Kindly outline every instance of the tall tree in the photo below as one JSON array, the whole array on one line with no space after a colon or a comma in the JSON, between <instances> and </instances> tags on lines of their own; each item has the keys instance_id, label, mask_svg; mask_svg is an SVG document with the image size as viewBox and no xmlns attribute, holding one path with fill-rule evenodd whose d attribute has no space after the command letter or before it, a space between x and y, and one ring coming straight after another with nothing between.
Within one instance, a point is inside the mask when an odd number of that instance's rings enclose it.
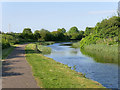
<instances>
[{"instance_id":1,"label":"tall tree","mask_svg":"<svg viewBox=\"0 0 120 90\"><path fill-rule=\"evenodd\" d=\"M79 32L78 28L74 26L73 28L72 26L68 32L70 34L79 33Z\"/></svg>"},{"instance_id":2,"label":"tall tree","mask_svg":"<svg viewBox=\"0 0 120 90\"><path fill-rule=\"evenodd\" d=\"M27 40L28 39L34 39L33 34L30 28L25 28L22 33L23 38Z\"/></svg>"},{"instance_id":3,"label":"tall tree","mask_svg":"<svg viewBox=\"0 0 120 90\"><path fill-rule=\"evenodd\" d=\"M37 30L34 32L34 36L37 41L39 41L40 37L41 38L40 32L41 31Z\"/></svg>"},{"instance_id":4,"label":"tall tree","mask_svg":"<svg viewBox=\"0 0 120 90\"><path fill-rule=\"evenodd\" d=\"M63 27L62 29L58 28L57 31L62 33L66 33L66 31Z\"/></svg>"}]
</instances>

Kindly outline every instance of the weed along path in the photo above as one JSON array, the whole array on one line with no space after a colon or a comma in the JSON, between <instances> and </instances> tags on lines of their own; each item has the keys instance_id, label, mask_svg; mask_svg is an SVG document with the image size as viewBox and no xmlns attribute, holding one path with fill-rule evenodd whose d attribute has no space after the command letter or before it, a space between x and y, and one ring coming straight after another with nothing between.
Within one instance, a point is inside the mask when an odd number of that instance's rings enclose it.
<instances>
[{"instance_id":1,"label":"weed along path","mask_svg":"<svg viewBox=\"0 0 120 90\"><path fill-rule=\"evenodd\" d=\"M32 71L30 66L26 60L25 57L25 52L24 47L25 49L25 43L24 45L20 45L16 47L13 51L8 57L4 62L3 60L2 73L2 88L40 88L37 85L37 84L32 74Z\"/></svg>"}]
</instances>

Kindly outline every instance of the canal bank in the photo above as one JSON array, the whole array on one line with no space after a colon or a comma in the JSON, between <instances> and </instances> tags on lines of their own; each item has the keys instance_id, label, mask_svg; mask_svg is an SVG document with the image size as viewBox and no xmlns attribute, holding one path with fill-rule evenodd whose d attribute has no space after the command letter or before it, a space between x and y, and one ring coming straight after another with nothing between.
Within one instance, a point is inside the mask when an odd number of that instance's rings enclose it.
<instances>
[{"instance_id":1,"label":"canal bank","mask_svg":"<svg viewBox=\"0 0 120 90\"><path fill-rule=\"evenodd\" d=\"M92 58L83 54L80 50L79 48L71 48L71 46L66 46L71 42L68 42L64 43L56 43L52 45L47 46L52 48L52 53L48 55L44 55L51 58L52 58L56 61L64 64L70 66L68 67L73 67L71 68L76 70L74 71L81 72L82 72L86 77L99 82L100 83L104 86L108 88L118 88L118 68L119 68L117 64L111 63L103 63L103 60L102 60L98 62Z\"/></svg>"},{"instance_id":2,"label":"canal bank","mask_svg":"<svg viewBox=\"0 0 120 90\"><path fill-rule=\"evenodd\" d=\"M25 49L26 53L26 58L30 65L31 65L33 74L37 81L38 85L42 88L104 88L101 84L95 81L91 80L87 78L85 78L85 76L81 73L79 73L73 70L72 71L70 66L69 68L68 66L61 63L57 62L54 60L50 58L46 57L40 53L36 51L36 45L34 44L31 44L27 45Z\"/></svg>"}]
</instances>

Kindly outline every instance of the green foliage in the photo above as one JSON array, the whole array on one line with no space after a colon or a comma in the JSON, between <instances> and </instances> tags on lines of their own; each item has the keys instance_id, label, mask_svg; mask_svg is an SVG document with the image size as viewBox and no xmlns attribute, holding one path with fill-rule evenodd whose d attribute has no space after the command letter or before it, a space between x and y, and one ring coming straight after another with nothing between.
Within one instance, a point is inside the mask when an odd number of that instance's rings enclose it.
<instances>
[{"instance_id":1,"label":"green foliage","mask_svg":"<svg viewBox=\"0 0 120 90\"><path fill-rule=\"evenodd\" d=\"M86 27L85 34L84 32L85 36L91 35L89 34L93 33L94 29L93 27Z\"/></svg>"},{"instance_id":2,"label":"green foliage","mask_svg":"<svg viewBox=\"0 0 120 90\"><path fill-rule=\"evenodd\" d=\"M67 32L67 36L68 35L70 39L75 40L81 40L84 36L84 31L79 31L77 27L71 27L69 31Z\"/></svg>"},{"instance_id":3,"label":"green foliage","mask_svg":"<svg viewBox=\"0 0 120 90\"><path fill-rule=\"evenodd\" d=\"M51 34L48 30L42 29L40 31L40 35L41 37L39 41L47 41L51 40Z\"/></svg>"},{"instance_id":4,"label":"green foliage","mask_svg":"<svg viewBox=\"0 0 120 90\"><path fill-rule=\"evenodd\" d=\"M85 33L86 37L81 40L80 43L80 47L83 48L84 48L85 44L86 45L94 44L99 43L97 44L101 43L109 45L118 44L118 33L119 29L118 31L119 28L118 28L120 25L120 17L114 16L108 19L105 19L98 23L97 23L95 27L90 29L90 28L87 27Z\"/></svg>"},{"instance_id":5,"label":"green foliage","mask_svg":"<svg viewBox=\"0 0 120 90\"><path fill-rule=\"evenodd\" d=\"M37 30L34 32L34 36L37 41L39 41L41 37L40 32L41 31Z\"/></svg>"},{"instance_id":6,"label":"green foliage","mask_svg":"<svg viewBox=\"0 0 120 90\"><path fill-rule=\"evenodd\" d=\"M37 49L38 49L40 53L45 54L50 54L51 53L51 49L52 48L41 45L37 45Z\"/></svg>"},{"instance_id":7,"label":"green foliage","mask_svg":"<svg viewBox=\"0 0 120 90\"><path fill-rule=\"evenodd\" d=\"M32 32L30 28L25 28L23 31L24 34L32 34Z\"/></svg>"},{"instance_id":8,"label":"green foliage","mask_svg":"<svg viewBox=\"0 0 120 90\"><path fill-rule=\"evenodd\" d=\"M30 39L33 39L33 34L30 28L26 28L23 30L23 32L22 32L22 37L23 37L23 39L25 39L26 41L29 41ZM29 39L29 40L28 39Z\"/></svg>"},{"instance_id":9,"label":"green foliage","mask_svg":"<svg viewBox=\"0 0 120 90\"><path fill-rule=\"evenodd\" d=\"M11 35L3 34L2 35L2 49L4 49L10 47L10 45L15 44L17 43L17 39Z\"/></svg>"},{"instance_id":10,"label":"green foliage","mask_svg":"<svg viewBox=\"0 0 120 90\"><path fill-rule=\"evenodd\" d=\"M66 30L64 28L60 29L60 27L57 31L62 33L66 33Z\"/></svg>"},{"instance_id":11,"label":"green foliage","mask_svg":"<svg viewBox=\"0 0 120 90\"><path fill-rule=\"evenodd\" d=\"M118 46L116 44L111 46L109 44L109 46L105 44L90 44L92 45L88 45L84 46L84 49L81 49L81 52L86 55L91 57L94 58L95 61L102 63L114 63L118 64Z\"/></svg>"},{"instance_id":12,"label":"green foliage","mask_svg":"<svg viewBox=\"0 0 120 90\"><path fill-rule=\"evenodd\" d=\"M97 23L95 27L94 33L95 33L101 37L99 38L108 38L108 37L112 38L116 36L118 36L118 27L120 24L120 20L119 22L120 17L115 16L111 17L112 18L102 20L101 23Z\"/></svg>"},{"instance_id":13,"label":"green foliage","mask_svg":"<svg viewBox=\"0 0 120 90\"><path fill-rule=\"evenodd\" d=\"M85 45L96 44L96 41L100 39L98 36L93 35L90 35L86 37L81 39L83 40L80 41L80 48L84 48Z\"/></svg>"},{"instance_id":14,"label":"green foliage","mask_svg":"<svg viewBox=\"0 0 120 90\"><path fill-rule=\"evenodd\" d=\"M79 32L78 28L74 26L73 28L72 26L68 32L68 34L70 34L79 33Z\"/></svg>"},{"instance_id":15,"label":"green foliage","mask_svg":"<svg viewBox=\"0 0 120 90\"><path fill-rule=\"evenodd\" d=\"M2 59L6 59L9 54L13 51L14 47L15 46L10 46L12 47L6 47L2 49Z\"/></svg>"},{"instance_id":16,"label":"green foliage","mask_svg":"<svg viewBox=\"0 0 120 90\"><path fill-rule=\"evenodd\" d=\"M60 29L59 27L57 31L49 32L49 31L44 29L38 30L35 31L34 34L32 32L30 28L24 28L23 32L21 33L17 33L9 32L11 33L6 33L0 32L3 34L3 38L5 38L1 41L3 41L3 48L9 47L11 43L12 44L15 44L28 42L32 42L39 41L37 42L46 41L66 41L71 39L75 40L79 40L83 38L84 36L84 31L83 31L78 32L80 31L76 28L78 27L72 27L70 30L71 34L68 34L64 28Z\"/></svg>"},{"instance_id":17,"label":"green foliage","mask_svg":"<svg viewBox=\"0 0 120 90\"><path fill-rule=\"evenodd\" d=\"M52 34L52 40L55 41L59 41L66 40L64 33L59 31L54 31L50 33Z\"/></svg>"},{"instance_id":18,"label":"green foliage","mask_svg":"<svg viewBox=\"0 0 120 90\"><path fill-rule=\"evenodd\" d=\"M72 48L79 48L80 46L80 42L77 42L72 44Z\"/></svg>"},{"instance_id":19,"label":"green foliage","mask_svg":"<svg viewBox=\"0 0 120 90\"><path fill-rule=\"evenodd\" d=\"M10 47L10 42L9 44L8 40L4 39L2 39L2 49L4 49Z\"/></svg>"}]
</instances>

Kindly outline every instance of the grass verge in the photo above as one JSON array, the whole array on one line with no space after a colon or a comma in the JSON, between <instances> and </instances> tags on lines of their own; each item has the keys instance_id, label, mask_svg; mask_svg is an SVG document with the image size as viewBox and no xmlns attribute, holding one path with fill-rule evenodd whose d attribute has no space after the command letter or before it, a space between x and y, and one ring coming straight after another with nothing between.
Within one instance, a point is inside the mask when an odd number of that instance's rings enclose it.
<instances>
[{"instance_id":1,"label":"grass verge","mask_svg":"<svg viewBox=\"0 0 120 90\"><path fill-rule=\"evenodd\" d=\"M2 59L6 59L11 52L12 52L15 47L19 45L20 44L17 44L13 45L7 48L3 49L2 50Z\"/></svg>"},{"instance_id":2,"label":"grass verge","mask_svg":"<svg viewBox=\"0 0 120 90\"><path fill-rule=\"evenodd\" d=\"M85 45L83 50L82 48L81 51L83 54L84 54L94 58L95 61L105 63L114 63L118 64L118 45L117 44L115 45L109 46L111 45L101 44L93 44L89 45Z\"/></svg>"},{"instance_id":3,"label":"grass verge","mask_svg":"<svg viewBox=\"0 0 120 90\"><path fill-rule=\"evenodd\" d=\"M50 54L51 53L51 49L52 48L41 45L37 45L37 49L41 52L39 53L46 54Z\"/></svg>"},{"instance_id":4,"label":"grass verge","mask_svg":"<svg viewBox=\"0 0 120 90\"><path fill-rule=\"evenodd\" d=\"M15 46L12 46L8 48L2 50L2 59L6 59L9 54L13 51L14 47Z\"/></svg>"},{"instance_id":5,"label":"grass verge","mask_svg":"<svg viewBox=\"0 0 120 90\"><path fill-rule=\"evenodd\" d=\"M74 48L80 48L80 40L79 42L73 43L71 47Z\"/></svg>"},{"instance_id":6,"label":"grass verge","mask_svg":"<svg viewBox=\"0 0 120 90\"><path fill-rule=\"evenodd\" d=\"M25 48L26 55L26 59L32 67L33 74L37 81L39 86L43 88L105 88L102 85L95 81L93 81L84 77L84 75L73 70L71 70L68 66L61 63L57 62L50 58L44 56L38 52L36 50L36 45L34 44L28 44Z\"/></svg>"}]
</instances>

